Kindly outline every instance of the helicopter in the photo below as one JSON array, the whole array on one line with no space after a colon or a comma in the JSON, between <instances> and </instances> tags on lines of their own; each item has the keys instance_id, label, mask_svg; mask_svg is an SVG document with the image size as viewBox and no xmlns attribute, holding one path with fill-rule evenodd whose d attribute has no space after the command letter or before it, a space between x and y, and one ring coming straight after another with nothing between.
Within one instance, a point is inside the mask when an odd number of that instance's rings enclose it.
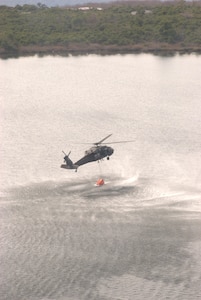
<instances>
[{"instance_id":1,"label":"helicopter","mask_svg":"<svg viewBox=\"0 0 201 300\"><path fill-rule=\"evenodd\" d=\"M61 168L68 169L74 169L76 172L78 168L79 167L86 164L91 162L98 161L98 162L104 159L106 156L107 160L109 160L111 155L114 153L114 149L113 148L106 145L103 142L111 136L113 134L110 134L106 136L106 137L95 143L93 143L93 145L90 149L86 150L83 157L76 162L74 164L72 161L69 157L71 153L71 151L67 154L63 151L62 151L64 155L64 164L61 165ZM121 143L131 142L133 141L120 141L118 142L111 142L107 144Z\"/></svg>"}]
</instances>

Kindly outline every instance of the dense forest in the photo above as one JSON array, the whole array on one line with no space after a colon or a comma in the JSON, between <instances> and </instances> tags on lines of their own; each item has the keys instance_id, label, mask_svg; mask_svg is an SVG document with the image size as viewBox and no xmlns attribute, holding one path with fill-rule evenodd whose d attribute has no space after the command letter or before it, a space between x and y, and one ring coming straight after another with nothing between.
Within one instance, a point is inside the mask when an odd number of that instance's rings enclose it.
<instances>
[{"instance_id":1,"label":"dense forest","mask_svg":"<svg viewBox=\"0 0 201 300\"><path fill-rule=\"evenodd\" d=\"M77 52L106 50L111 51L154 51L158 50L201 51L201 6L200 2L190 2L180 1L178 2L147 2L123 3L119 2L109 5L105 5L89 7L55 7L49 8L39 3L37 6L27 5L12 7L0 6L0 51L1 55L8 53L20 53L18 54L45 52Z\"/></svg>"}]
</instances>

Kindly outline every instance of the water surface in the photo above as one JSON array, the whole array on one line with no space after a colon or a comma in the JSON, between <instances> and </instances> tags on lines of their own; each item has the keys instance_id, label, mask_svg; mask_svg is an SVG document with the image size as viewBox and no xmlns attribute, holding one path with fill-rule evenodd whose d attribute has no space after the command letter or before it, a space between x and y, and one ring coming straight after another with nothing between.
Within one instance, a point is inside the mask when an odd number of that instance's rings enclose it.
<instances>
[{"instance_id":1,"label":"water surface","mask_svg":"<svg viewBox=\"0 0 201 300\"><path fill-rule=\"evenodd\" d=\"M0 152L1 156L0 241L0 296L2 300L95 299L173 299L192 300L201 298L201 259L200 222L201 202L201 128L200 81L201 57L194 55L167 57L154 56L150 54L133 55L58 57L29 57L16 59L0 60L1 142ZM62 150L67 151L72 150L71 157L73 161L79 159L90 145L76 144L85 142L94 143L110 133L114 135L107 141L135 140L127 144L114 144L114 153L110 160L80 167L77 173L59 168L63 158ZM98 188L93 185L100 176L106 180L106 186Z\"/></svg>"}]
</instances>

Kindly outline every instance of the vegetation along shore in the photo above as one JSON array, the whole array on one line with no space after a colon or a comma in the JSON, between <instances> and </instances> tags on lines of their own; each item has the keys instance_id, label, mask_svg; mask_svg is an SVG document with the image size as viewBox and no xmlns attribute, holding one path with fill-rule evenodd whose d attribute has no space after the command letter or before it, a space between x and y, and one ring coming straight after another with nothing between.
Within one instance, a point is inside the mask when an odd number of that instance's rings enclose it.
<instances>
[{"instance_id":1,"label":"vegetation along shore","mask_svg":"<svg viewBox=\"0 0 201 300\"><path fill-rule=\"evenodd\" d=\"M126 2L118 2L107 4L87 6L61 7L48 7L39 3L37 6L31 5L15 6L17 7L0 6L0 57L9 55L14 56L20 55L43 54L57 54L102 53L114 53L122 52L126 53L135 52L172 52L176 51L183 52L201 52L201 1L191 2L180 1L168 2L155 2L130 1Z\"/></svg>"}]
</instances>

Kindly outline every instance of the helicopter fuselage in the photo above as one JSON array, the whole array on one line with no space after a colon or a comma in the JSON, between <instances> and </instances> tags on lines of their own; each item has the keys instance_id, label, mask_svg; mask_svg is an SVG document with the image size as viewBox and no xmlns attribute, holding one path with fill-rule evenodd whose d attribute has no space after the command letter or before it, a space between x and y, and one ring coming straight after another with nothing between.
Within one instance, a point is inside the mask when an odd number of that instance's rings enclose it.
<instances>
[{"instance_id":1,"label":"helicopter fuselage","mask_svg":"<svg viewBox=\"0 0 201 300\"><path fill-rule=\"evenodd\" d=\"M110 155L111 156L113 154L114 150L113 148L106 146L94 146L89 149L85 151L85 153L84 157L79 160L74 164L79 166L90 162L102 160L103 158L107 157L108 160Z\"/></svg>"},{"instance_id":2,"label":"helicopter fuselage","mask_svg":"<svg viewBox=\"0 0 201 300\"><path fill-rule=\"evenodd\" d=\"M114 151L114 149L110 147L106 146L94 146L89 149L84 152L85 156L90 154L94 154L94 157L98 159L95 160L101 159L105 157L108 157L112 155Z\"/></svg>"}]
</instances>

